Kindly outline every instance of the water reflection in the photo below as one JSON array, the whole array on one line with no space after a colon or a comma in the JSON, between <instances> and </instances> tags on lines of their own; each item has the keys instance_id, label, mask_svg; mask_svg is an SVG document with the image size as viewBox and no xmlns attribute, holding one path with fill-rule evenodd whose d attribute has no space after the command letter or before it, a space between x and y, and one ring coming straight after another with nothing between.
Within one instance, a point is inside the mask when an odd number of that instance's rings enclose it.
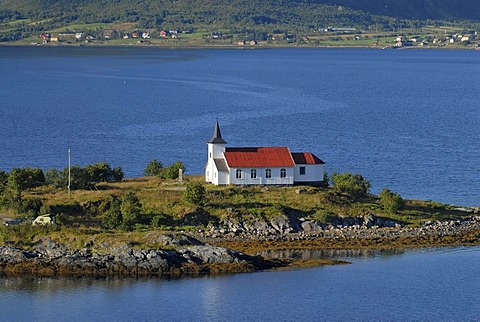
<instances>
[{"instance_id":1,"label":"water reflection","mask_svg":"<svg viewBox=\"0 0 480 322\"><path fill-rule=\"evenodd\" d=\"M130 278L111 277L101 278L91 278L85 277L73 278L65 277L53 278L49 277L43 278L38 277L12 276L7 277L3 276L0 276L0 293L3 292L19 291L31 293L54 293L60 291L89 288L93 286L100 287L111 290L117 289L121 289L125 287L138 282L138 279Z\"/></svg>"},{"instance_id":2,"label":"water reflection","mask_svg":"<svg viewBox=\"0 0 480 322\"><path fill-rule=\"evenodd\" d=\"M284 259L288 258L305 260L316 259L359 259L363 258L386 257L404 254L406 250L402 248L393 248L391 249L320 249L322 250L314 249L303 249L281 250L269 250L256 253L259 255L269 258L277 258Z\"/></svg>"},{"instance_id":3,"label":"water reflection","mask_svg":"<svg viewBox=\"0 0 480 322\"><path fill-rule=\"evenodd\" d=\"M354 261L354 265L346 265L299 270L264 272L216 277L166 280L152 278L148 279L122 278L58 278L0 277L0 321L228 321L372 321L414 321L423 320L478 321L480 292L476 283L472 282L480 273L479 259L480 247L439 248L374 250L295 250L276 252L274 256L317 256L365 259Z\"/></svg>"}]
</instances>

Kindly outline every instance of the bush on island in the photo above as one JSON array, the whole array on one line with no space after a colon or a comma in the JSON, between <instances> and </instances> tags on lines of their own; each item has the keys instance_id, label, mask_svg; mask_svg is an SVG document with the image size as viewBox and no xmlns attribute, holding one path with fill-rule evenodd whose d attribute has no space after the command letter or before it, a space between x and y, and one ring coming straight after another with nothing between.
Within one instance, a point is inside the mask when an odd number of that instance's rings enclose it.
<instances>
[{"instance_id":1,"label":"bush on island","mask_svg":"<svg viewBox=\"0 0 480 322\"><path fill-rule=\"evenodd\" d=\"M205 194L206 192L204 186L200 183L191 183L187 185L186 189L183 194L184 199L188 202L189 202L195 205L204 205L206 200L205 199Z\"/></svg>"},{"instance_id":2,"label":"bush on island","mask_svg":"<svg viewBox=\"0 0 480 322\"><path fill-rule=\"evenodd\" d=\"M177 179L179 176L179 169L183 169L182 170L184 173L186 169L185 167L181 161L176 161L176 162L169 166L162 169L159 176L163 179Z\"/></svg>"},{"instance_id":3,"label":"bush on island","mask_svg":"<svg viewBox=\"0 0 480 322\"><path fill-rule=\"evenodd\" d=\"M335 190L346 194L350 196L355 199L361 199L367 195L371 186L369 181L363 178L363 176L359 174L345 173L340 174L338 173L333 173L331 177L332 182Z\"/></svg>"},{"instance_id":4,"label":"bush on island","mask_svg":"<svg viewBox=\"0 0 480 322\"><path fill-rule=\"evenodd\" d=\"M384 210L390 213L395 213L400 210L401 210L404 205L404 201L400 195L386 188L382 188L384 189L379 193L380 203Z\"/></svg>"},{"instance_id":5,"label":"bush on island","mask_svg":"<svg viewBox=\"0 0 480 322\"><path fill-rule=\"evenodd\" d=\"M149 162L144 170L144 175L147 176L155 176L160 175L163 168L163 166L161 162L156 159L154 159Z\"/></svg>"}]
</instances>

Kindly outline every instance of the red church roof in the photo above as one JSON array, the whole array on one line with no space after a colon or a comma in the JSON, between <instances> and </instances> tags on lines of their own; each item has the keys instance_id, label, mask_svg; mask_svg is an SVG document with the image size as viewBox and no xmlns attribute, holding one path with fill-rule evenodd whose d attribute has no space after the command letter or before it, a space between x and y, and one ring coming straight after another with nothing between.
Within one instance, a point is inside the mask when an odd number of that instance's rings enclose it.
<instances>
[{"instance_id":1,"label":"red church roof","mask_svg":"<svg viewBox=\"0 0 480 322\"><path fill-rule=\"evenodd\" d=\"M295 164L308 164L312 165L315 164L324 164L324 161L323 161L313 154L309 152L302 152L300 153L293 153L291 154L294 160Z\"/></svg>"},{"instance_id":2,"label":"red church roof","mask_svg":"<svg viewBox=\"0 0 480 322\"><path fill-rule=\"evenodd\" d=\"M291 154L287 147L253 147L249 148L227 148L224 154L228 165L230 168L255 167L293 167L295 164Z\"/></svg>"}]
</instances>

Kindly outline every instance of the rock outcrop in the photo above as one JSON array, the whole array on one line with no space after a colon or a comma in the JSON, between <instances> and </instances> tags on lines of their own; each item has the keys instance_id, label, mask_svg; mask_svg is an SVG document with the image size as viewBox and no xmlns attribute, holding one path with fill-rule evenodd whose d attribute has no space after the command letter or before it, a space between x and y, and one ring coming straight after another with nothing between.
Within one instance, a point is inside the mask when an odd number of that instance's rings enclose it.
<instances>
[{"instance_id":1,"label":"rock outcrop","mask_svg":"<svg viewBox=\"0 0 480 322\"><path fill-rule=\"evenodd\" d=\"M306 235L317 234L335 230L377 228L400 228L404 226L404 223L376 216L372 214L355 217L336 217L333 222L327 224L312 220L306 220L303 218L298 219L295 215L282 214L277 216L270 220L258 219L252 222L241 222L230 219L220 221L217 225L209 227L206 231L202 232L202 236L214 238L219 237L244 237L249 238L282 237L294 234L299 235Z\"/></svg>"},{"instance_id":2,"label":"rock outcrop","mask_svg":"<svg viewBox=\"0 0 480 322\"><path fill-rule=\"evenodd\" d=\"M77 250L70 250L48 238L44 238L31 252L7 246L0 247L0 273L7 274L26 274L47 276L64 275L98 276L119 275L130 275L134 276L145 275L161 276L166 277L199 274L207 274L213 272L232 272L251 271L271 268L279 264L265 260L259 256L252 256L224 248L198 244L199 242L187 237L179 237L181 241L192 240L187 247L183 247L176 250L168 250L146 249L140 250L132 248L125 244L117 247L112 247L106 254L99 254L88 248ZM178 243L176 238L169 235L165 238L168 244L174 245Z\"/></svg>"}]
</instances>

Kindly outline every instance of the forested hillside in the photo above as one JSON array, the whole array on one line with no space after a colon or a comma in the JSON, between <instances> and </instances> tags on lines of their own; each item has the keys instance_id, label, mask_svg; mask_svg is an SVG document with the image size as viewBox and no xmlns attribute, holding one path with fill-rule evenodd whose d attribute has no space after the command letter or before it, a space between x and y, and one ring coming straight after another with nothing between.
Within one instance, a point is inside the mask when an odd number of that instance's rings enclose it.
<instances>
[{"instance_id":1,"label":"forested hillside","mask_svg":"<svg viewBox=\"0 0 480 322\"><path fill-rule=\"evenodd\" d=\"M427 23L441 25L448 21L462 22L465 26L471 28L472 22L462 21L467 18L476 21L480 21L480 11L476 4L480 0L303 0L214 0L74 0L0 0L0 41L8 41L28 38L43 32L67 31L85 31L96 32L95 36L100 36L100 30L109 29L123 31L137 29L157 32L163 29L187 30L191 32L198 30L209 32L219 31L234 34L244 34L246 39L251 38L262 40L273 34L297 34L306 35L330 26L354 28L358 31L394 31L403 28L421 28Z\"/></svg>"},{"instance_id":2,"label":"forested hillside","mask_svg":"<svg viewBox=\"0 0 480 322\"><path fill-rule=\"evenodd\" d=\"M306 28L319 24L353 24L368 25L371 21L370 15L361 11L357 11L330 5L284 0L275 1L271 0L240 0L234 1L186 0L176 1L162 0L158 1L152 0L139 1L135 0L118 0L114 1L96 0L74 0L70 1L60 0L1 0L4 18L8 15L39 20L49 19L49 23L68 23L74 21L78 23L121 22L137 22L141 28L177 26L184 29L190 27L199 28L212 27L216 28L237 29L266 26Z\"/></svg>"},{"instance_id":3,"label":"forested hillside","mask_svg":"<svg viewBox=\"0 0 480 322\"><path fill-rule=\"evenodd\" d=\"M307 2L318 4L333 4L342 5L353 9L365 11L377 15L387 15L407 19L411 19L456 20L461 19L480 20L480 0L311 0ZM298 2L305 2L302 0L298 0Z\"/></svg>"}]
</instances>

